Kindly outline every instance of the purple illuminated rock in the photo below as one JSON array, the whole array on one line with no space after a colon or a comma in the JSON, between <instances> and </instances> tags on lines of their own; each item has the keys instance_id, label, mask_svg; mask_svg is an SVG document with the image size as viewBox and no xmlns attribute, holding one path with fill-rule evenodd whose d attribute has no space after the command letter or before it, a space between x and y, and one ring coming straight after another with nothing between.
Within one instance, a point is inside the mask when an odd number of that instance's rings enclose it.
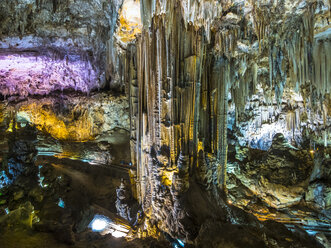
<instances>
[{"instance_id":1,"label":"purple illuminated rock","mask_svg":"<svg viewBox=\"0 0 331 248\"><path fill-rule=\"evenodd\" d=\"M22 54L4 55L0 56L1 61L0 68L0 93L5 96L18 95L24 96L33 95L44 95L56 90L62 90L71 89L83 92L88 92L95 88L100 87L100 81L98 77L98 73L92 66L90 62L67 56L62 59L51 58L45 55L37 56L39 55L25 53L27 54Z\"/></svg>"},{"instance_id":2,"label":"purple illuminated rock","mask_svg":"<svg viewBox=\"0 0 331 248\"><path fill-rule=\"evenodd\" d=\"M112 63L113 45L113 36L117 23L118 10L122 4L122 0L102 0L88 1L84 0L56 1L45 0L41 1L29 0L0 0L0 94L10 95L21 94L25 96L29 94L46 94L57 89L76 89L83 92L103 86L108 82L108 87L113 88L119 86L124 87L121 83L115 82L112 73L116 72ZM13 54L13 61L22 61L22 57L14 54L25 52L23 66L13 65L8 67L7 58L3 58L4 54ZM27 51L35 53L39 60L35 62L27 62L28 60L35 61L35 56L26 55ZM61 54L60 58L51 56L53 50ZM69 59L65 58L68 54Z\"/></svg>"}]
</instances>

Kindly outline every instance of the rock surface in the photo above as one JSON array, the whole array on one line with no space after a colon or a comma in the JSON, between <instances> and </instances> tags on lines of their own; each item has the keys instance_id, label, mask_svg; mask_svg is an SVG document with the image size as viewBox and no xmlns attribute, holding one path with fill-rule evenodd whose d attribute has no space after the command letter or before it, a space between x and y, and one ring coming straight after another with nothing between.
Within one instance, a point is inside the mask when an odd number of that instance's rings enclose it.
<instances>
[{"instance_id":1,"label":"rock surface","mask_svg":"<svg viewBox=\"0 0 331 248\"><path fill-rule=\"evenodd\" d=\"M243 186L247 187L252 194L261 197L265 201L268 206L275 208L280 208L289 207L297 204L303 199L304 195L308 188L310 178L313 168L313 161L310 155L309 151L294 149L296 148L290 146L282 134L277 134L274 138L270 149L266 152L254 150L248 152L245 159L241 162L235 162L231 171L233 173Z\"/></svg>"},{"instance_id":2,"label":"rock surface","mask_svg":"<svg viewBox=\"0 0 331 248\"><path fill-rule=\"evenodd\" d=\"M0 103L3 107L9 105L3 113L6 118L7 125L13 121L24 124L29 123L36 126L39 130L44 132L59 140L82 141L86 141L98 139L103 140L118 130L129 131L129 116L127 99L123 96L116 96L106 93L95 93L89 96L74 93L62 95L62 97L52 96L45 98L31 98L26 101L19 101L15 104L15 98ZM15 114L13 119L10 115Z\"/></svg>"},{"instance_id":3,"label":"rock surface","mask_svg":"<svg viewBox=\"0 0 331 248\"><path fill-rule=\"evenodd\" d=\"M115 29L118 11L123 1L112 1L100 0L91 2L83 0L79 1L69 0L71 1L46 0L35 1L29 0L10 1L5 0L0 2L0 17L1 21L0 28L0 54L2 62L0 68L0 93L5 96L18 94L24 96L37 94L41 95L48 94L55 90L73 89L85 92L104 87L107 81L109 85L111 67L109 68L112 39Z\"/></svg>"}]
</instances>

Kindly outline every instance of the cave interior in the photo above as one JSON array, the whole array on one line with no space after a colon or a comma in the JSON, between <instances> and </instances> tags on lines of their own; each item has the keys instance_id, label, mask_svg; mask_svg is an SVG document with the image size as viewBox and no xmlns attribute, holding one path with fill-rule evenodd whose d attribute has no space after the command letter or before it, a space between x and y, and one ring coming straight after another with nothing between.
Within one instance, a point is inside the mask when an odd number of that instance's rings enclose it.
<instances>
[{"instance_id":1,"label":"cave interior","mask_svg":"<svg viewBox=\"0 0 331 248\"><path fill-rule=\"evenodd\" d=\"M91 248L124 247L279 248L331 248L331 0L58 0L0 0L0 248Z\"/></svg>"}]
</instances>

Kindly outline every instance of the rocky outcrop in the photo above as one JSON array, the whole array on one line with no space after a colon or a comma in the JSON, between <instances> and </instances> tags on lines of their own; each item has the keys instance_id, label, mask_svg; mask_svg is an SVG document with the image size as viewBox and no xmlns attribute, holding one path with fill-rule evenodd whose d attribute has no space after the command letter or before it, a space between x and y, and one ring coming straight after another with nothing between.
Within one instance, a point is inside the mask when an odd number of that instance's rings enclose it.
<instances>
[{"instance_id":1,"label":"rocky outcrop","mask_svg":"<svg viewBox=\"0 0 331 248\"><path fill-rule=\"evenodd\" d=\"M26 52L1 54L1 61L2 61L0 69L1 76L0 83L0 93L6 98L7 96L18 95L25 97L32 95L47 95L51 92L55 91L72 90L84 92L88 92L103 86L105 80L99 78L99 73L98 69L94 69L92 63L79 57L63 55L64 59L56 58L56 56L62 57L54 51L43 54L36 52Z\"/></svg>"},{"instance_id":2,"label":"rocky outcrop","mask_svg":"<svg viewBox=\"0 0 331 248\"><path fill-rule=\"evenodd\" d=\"M14 244L19 246L32 245L36 247L71 247L72 245L85 247L103 246L110 242L117 247L128 245L132 247L141 247L149 244L154 245L156 241L151 239L128 242L124 239L117 240L109 236L103 236L88 229L88 225L96 214L108 213L119 223L115 218L122 218L116 215L115 202L118 196L123 199L116 190L117 186L121 185L121 179L129 180L128 171L124 168L95 165L76 159L57 158L53 156L46 156L42 158L37 154L38 143L36 142L37 134L40 135L38 130L27 123L24 127L16 128L6 134L9 145L6 161L2 161L0 184L0 210L1 244L5 247L10 247ZM162 247L167 247L167 243L161 241ZM125 228L131 229L127 220ZM132 203L131 195L125 194ZM133 212L137 213L137 209L132 208ZM2 182L6 182L3 186Z\"/></svg>"},{"instance_id":3,"label":"rocky outcrop","mask_svg":"<svg viewBox=\"0 0 331 248\"><path fill-rule=\"evenodd\" d=\"M233 163L232 168L229 172L237 178L240 182L233 182L229 181L228 188L230 192L236 194L234 191L237 183L241 184L247 188L251 194L251 198L257 197L264 201L269 206L275 208L283 208L292 206L298 204L304 197L305 192L307 191L314 163L309 151L301 150L292 147L281 134L277 134L274 138L270 149L266 152L255 150L247 150L244 159L239 150L237 158L241 160ZM235 202L237 197L230 197L231 201Z\"/></svg>"},{"instance_id":4,"label":"rocky outcrop","mask_svg":"<svg viewBox=\"0 0 331 248\"><path fill-rule=\"evenodd\" d=\"M312 235L322 244L328 248L328 240L330 236L330 207L328 203L329 199L329 178L328 167L326 164L329 159L330 153L329 149L323 147L319 147L315 150L306 150L295 148L289 144L281 134L275 136L270 149L266 152L247 148L236 148L235 159L231 154L229 160L227 185L228 193L228 202L245 210L253 214L261 221L272 220L283 223L291 230L295 231L302 228Z\"/></svg>"},{"instance_id":5,"label":"rocky outcrop","mask_svg":"<svg viewBox=\"0 0 331 248\"><path fill-rule=\"evenodd\" d=\"M39 130L44 132L59 140L80 141L87 141L97 139L101 141L108 138L119 130L129 131L129 121L128 100L123 96L116 96L106 93L95 93L88 96L73 93L62 95L62 97L52 96L45 98L37 98L15 103L15 97L6 102L1 103L2 107L8 105L3 113L6 118L7 128L13 121L19 125L29 123L36 126Z\"/></svg>"},{"instance_id":6,"label":"rocky outcrop","mask_svg":"<svg viewBox=\"0 0 331 248\"><path fill-rule=\"evenodd\" d=\"M310 178L310 183L307 191L305 196L305 200L310 207L317 209L321 211L328 216L331 217L331 183L330 181L331 177L330 162L329 153L325 152L325 154L319 154L315 163L313 171Z\"/></svg>"},{"instance_id":7,"label":"rocky outcrop","mask_svg":"<svg viewBox=\"0 0 331 248\"><path fill-rule=\"evenodd\" d=\"M0 68L0 94L5 95L20 95L24 96L37 94L44 95L56 90L72 89L85 92L104 87L107 82L108 88L112 71L111 64L112 43L118 12L123 1L110 1L100 0L91 2L87 1L65 1L51 0L43 1L20 0L18 1L1 1L0 16L1 21L0 28L0 54L2 62Z\"/></svg>"},{"instance_id":8,"label":"rocky outcrop","mask_svg":"<svg viewBox=\"0 0 331 248\"><path fill-rule=\"evenodd\" d=\"M140 224L142 216L142 212L139 206L132 196L133 196L128 184L125 180L122 179L120 185L116 190L116 194L117 198L115 204L118 215L125 219L134 227Z\"/></svg>"},{"instance_id":9,"label":"rocky outcrop","mask_svg":"<svg viewBox=\"0 0 331 248\"><path fill-rule=\"evenodd\" d=\"M34 165L34 162L37 151L35 147L36 135L35 129L30 126L26 126L25 128L9 135L7 142L8 146L7 153L4 150L2 162L3 166L0 173L1 173L0 188L11 185L14 182L25 177L27 177L32 186L36 183L35 176L37 169ZM18 194L15 198L20 199L24 195ZM21 138L17 139L17 136Z\"/></svg>"},{"instance_id":10,"label":"rocky outcrop","mask_svg":"<svg viewBox=\"0 0 331 248\"><path fill-rule=\"evenodd\" d=\"M76 93L62 95L62 97L50 96L46 98L29 98L29 100L18 101L19 98L12 97L7 101L3 101L0 105L3 110L2 114L3 118L0 124L1 128L1 135L3 138L0 143L2 148L0 155L1 159L6 159L8 151L8 142L10 134L14 133L27 125L34 126L37 130L38 137L35 143L36 148L39 156L56 156L60 158L66 158L77 159L90 162L96 164L106 165L115 164L125 166L129 166L130 160L129 135L129 118L128 103L125 97L120 95L116 96L108 93L94 93L88 96Z\"/></svg>"}]
</instances>

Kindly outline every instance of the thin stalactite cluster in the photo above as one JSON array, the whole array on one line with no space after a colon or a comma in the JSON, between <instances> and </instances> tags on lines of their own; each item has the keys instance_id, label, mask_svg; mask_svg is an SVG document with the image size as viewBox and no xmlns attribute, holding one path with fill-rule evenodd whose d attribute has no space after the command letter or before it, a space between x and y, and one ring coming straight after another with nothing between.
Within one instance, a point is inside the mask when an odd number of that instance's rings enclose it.
<instances>
[{"instance_id":1,"label":"thin stalactite cluster","mask_svg":"<svg viewBox=\"0 0 331 248\"><path fill-rule=\"evenodd\" d=\"M164 230L171 230L171 225L165 221L168 209L162 205L167 200L173 205L189 188L190 181L197 177L201 170L212 178L212 190L216 196L222 195L221 191L226 191L226 178L228 147L228 115L230 106L235 105L235 126L244 121L247 101L256 93L258 88L263 90L265 105L277 109L282 109L284 89L300 92L311 121L322 112L326 113L324 102L330 98L330 71L327 67L330 62L330 36L328 31L322 30L315 31L315 17L325 21L329 15L330 6L322 1L301 1L295 4L285 1L196 1L155 1L141 0L142 20L144 27L135 44L130 44L121 55L121 74L126 84L126 90L130 98L131 134L132 163L137 166L137 197L150 219L157 219ZM300 116L289 117L288 126L294 130L299 126ZM326 137L330 117L323 114ZM172 218L176 220L176 211L172 209L174 213ZM162 206L155 207L156 202ZM324 103L318 106L318 102Z\"/></svg>"}]
</instances>

